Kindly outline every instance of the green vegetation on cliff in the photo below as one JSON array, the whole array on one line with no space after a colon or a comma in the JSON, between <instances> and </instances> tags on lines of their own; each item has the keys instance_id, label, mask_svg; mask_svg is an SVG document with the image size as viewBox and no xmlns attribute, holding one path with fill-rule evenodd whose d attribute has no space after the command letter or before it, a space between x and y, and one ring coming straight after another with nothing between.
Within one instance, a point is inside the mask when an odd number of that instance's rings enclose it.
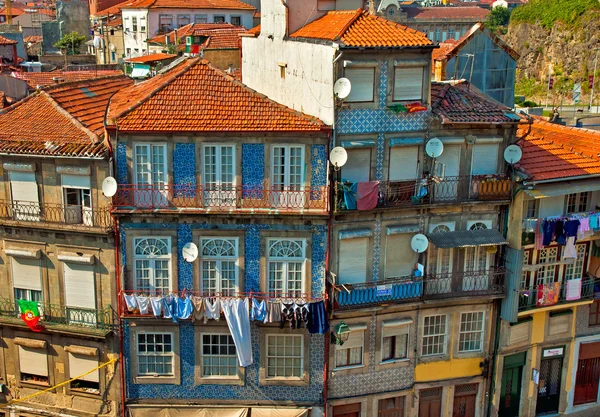
<instances>
[{"instance_id":1,"label":"green vegetation on cliff","mask_svg":"<svg viewBox=\"0 0 600 417\"><path fill-rule=\"evenodd\" d=\"M556 22L561 22L568 26L577 24L580 18L587 12L593 10L600 10L600 4L599 0L530 0L530 2L513 10L511 17L511 23L527 23L534 24L538 22L547 29L551 29Z\"/></svg>"}]
</instances>

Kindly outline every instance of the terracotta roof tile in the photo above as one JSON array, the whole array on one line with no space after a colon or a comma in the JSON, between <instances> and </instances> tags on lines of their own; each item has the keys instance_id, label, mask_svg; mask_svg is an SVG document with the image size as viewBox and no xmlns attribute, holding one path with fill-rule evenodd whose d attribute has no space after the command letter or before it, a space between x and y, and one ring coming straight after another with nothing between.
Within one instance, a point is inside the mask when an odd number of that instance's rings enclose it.
<instances>
[{"instance_id":1,"label":"terracotta roof tile","mask_svg":"<svg viewBox=\"0 0 600 417\"><path fill-rule=\"evenodd\" d=\"M35 89L39 87L44 87L54 85L58 82L55 79L63 80L61 82L69 82L85 80L90 80L108 76L121 75L124 73L119 70L100 70L98 71L64 71L42 72L15 72L11 74L16 78L25 80L31 89Z\"/></svg>"},{"instance_id":2,"label":"terracotta roof tile","mask_svg":"<svg viewBox=\"0 0 600 417\"><path fill-rule=\"evenodd\" d=\"M122 9L132 2L132 0L127 0L125 1L117 4L100 11L96 12L95 16L103 16L120 14Z\"/></svg>"},{"instance_id":3,"label":"terracotta roof tile","mask_svg":"<svg viewBox=\"0 0 600 417\"><path fill-rule=\"evenodd\" d=\"M533 180L544 180L575 177L579 176L600 174L600 132L551 124L538 119L533 122L530 133L518 143L524 152L521 160L516 166ZM524 127L517 132L521 137L528 132L528 127Z\"/></svg>"},{"instance_id":4,"label":"terracotta roof tile","mask_svg":"<svg viewBox=\"0 0 600 417\"><path fill-rule=\"evenodd\" d=\"M65 84L39 91L11 106L0 111L0 153L28 154L62 156L79 156L102 157L106 155L107 149L102 139L104 114L111 94L127 85L131 85L132 81L126 75L102 79Z\"/></svg>"},{"instance_id":5,"label":"terracotta roof tile","mask_svg":"<svg viewBox=\"0 0 600 417\"><path fill-rule=\"evenodd\" d=\"M114 125L116 120L119 130L130 131L180 132L187 131L203 132L214 131L315 131L328 130L327 126L317 119L299 113L279 104L252 90L206 61L197 58L186 60L171 70L146 81L122 90L112 98L106 123Z\"/></svg>"},{"instance_id":6,"label":"terracotta roof tile","mask_svg":"<svg viewBox=\"0 0 600 417\"><path fill-rule=\"evenodd\" d=\"M246 32L246 35L252 35L256 36L260 35L261 30L261 26L260 24L251 29Z\"/></svg>"},{"instance_id":7,"label":"terracotta roof tile","mask_svg":"<svg viewBox=\"0 0 600 417\"><path fill-rule=\"evenodd\" d=\"M144 55L142 56L131 58L125 60L126 62L139 63L146 63L150 62L166 60L175 58L178 56L175 54L156 53L154 54Z\"/></svg>"},{"instance_id":8,"label":"terracotta roof tile","mask_svg":"<svg viewBox=\"0 0 600 417\"><path fill-rule=\"evenodd\" d=\"M2 36L0 36L0 45L13 45L19 43L15 40L9 39Z\"/></svg>"},{"instance_id":9,"label":"terracotta roof tile","mask_svg":"<svg viewBox=\"0 0 600 417\"><path fill-rule=\"evenodd\" d=\"M240 41L239 35L247 32L246 28L239 26L235 26L229 23L205 23L207 24L192 23L177 29L177 37L179 40L179 45L185 47L185 37L191 35L208 37L207 41L203 44L202 49L206 50L221 49L239 49ZM165 35L160 35L148 40L149 43L165 45L167 36L170 43L175 43L175 31L172 31Z\"/></svg>"},{"instance_id":10,"label":"terracotta roof tile","mask_svg":"<svg viewBox=\"0 0 600 417\"><path fill-rule=\"evenodd\" d=\"M34 44L37 43L42 42L43 38L42 36L32 35L24 38L24 42L26 43L30 43Z\"/></svg>"},{"instance_id":11,"label":"terracotta roof tile","mask_svg":"<svg viewBox=\"0 0 600 417\"><path fill-rule=\"evenodd\" d=\"M371 14L361 9L351 11L331 11L321 18L314 21L296 31L290 37L328 40L335 41L340 40L343 46L350 47L409 47L430 46L434 44L422 32L406 27Z\"/></svg>"},{"instance_id":12,"label":"terracotta roof tile","mask_svg":"<svg viewBox=\"0 0 600 417\"><path fill-rule=\"evenodd\" d=\"M194 9L220 9L243 10L253 11L257 9L239 0L133 0L123 7L121 8L171 8Z\"/></svg>"},{"instance_id":13,"label":"terracotta roof tile","mask_svg":"<svg viewBox=\"0 0 600 417\"><path fill-rule=\"evenodd\" d=\"M441 6L436 7L414 7L406 8L405 10L409 19L421 20L430 19L472 19L485 20L491 11L480 7L448 6L447 7Z\"/></svg>"},{"instance_id":14,"label":"terracotta roof tile","mask_svg":"<svg viewBox=\"0 0 600 417\"><path fill-rule=\"evenodd\" d=\"M5 93L2 91L0 91L0 109L4 108L5 102Z\"/></svg>"},{"instance_id":15,"label":"terracotta roof tile","mask_svg":"<svg viewBox=\"0 0 600 417\"><path fill-rule=\"evenodd\" d=\"M446 124L460 123L481 124L517 123L522 119L511 111L512 110L500 103L494 101L490 98L477 90L466 81L460 81L456 82L431 82L432 112Z\"/></svg>"}]
</instances>

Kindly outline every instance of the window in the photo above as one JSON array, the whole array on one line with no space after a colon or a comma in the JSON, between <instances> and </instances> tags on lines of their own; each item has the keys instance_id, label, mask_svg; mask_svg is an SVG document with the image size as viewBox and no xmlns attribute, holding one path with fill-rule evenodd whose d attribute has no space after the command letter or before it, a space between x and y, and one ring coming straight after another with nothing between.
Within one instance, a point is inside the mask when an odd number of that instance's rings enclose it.
<instances>
[{"instance_id":1,"label":"window","mask_svg":"<svg viewBox=\"0 0 600 417\"><path fill-rule=\"evenodd\" d=\"M405 411L405 400L404 396L397 397L387 398L379 400L378 407L378 417L405 417L404 409Z\"/></svg>"},{"instance_id":2,"label":"window","mask_svg":"<svg viewBox=\"0 0 600 417\"><path fill-rule=\"evenodd\" d=\"M93 221L90 184L90 177L87 175L71 175L61 174L61 182L63 189L63 196L65 204L65 223L72 224L83 224L89 226L93 226Z\"/></svg>"},{"instance_id":3,"label":"window","mask_svg":"<svg viewBox=\"0 0 600 417\"><path fill-rule=\"evenodd\" d=\"M521 279L520 288L523 289L528 288L529 284L529 276L530 274L528 270L523 269L521 275ZM523 265L530 265L531 263L532 254L532 250L524 250L523 257Z\"/></svg>"},{"instance_id":4,"label":"window","mask_svg":"<svg viewBox=\"0 0 600 417\"><path fill-rule=\"evenodd\" d=\"M499 148L498 144L473 144L471 171L472 175L490 175L498 173L498 156Z\"/></svg>"},{"instance_id":5,"label":"window","mask_svg":"<svg viewBox=\"0 0 600 417\"><path fill-rule=\"evenodd\" d=\"M135 290L151 293L169 292L171 288L171 280L170 276L171 264L171 242L170 238L136 238L134 241L134 264Z\"/></svg>"},{"instance_id":6,"label":"window","mask_svg":"<svg viewBox=\"0 0 600 417\"><path fill-rule=\"evenodd\" d=\"M131 56L131 48L126 48L126 52L127 56Z\"/></svg>"},{"instance_id":7,"label":"window","mask_svg":"<svg viewBox=\"0 0 600 417\"><path fill-rule=\"evenodd\" d=\"M411 146L409 147L394 147L390 149L389 178L390 181L409 181L414 185L415 180L420 177L419 172L419 146ZM411 188L409 196L413 195L414 191Z\"/></svg>"},{"instance_id":8,"label":"window","mask_svg":"<svg viewBox=\"0 0 600 417\"><path fill-rule=\"evenodd\" d=\"M348 156L347 163L341 168L341 177L343 181L352 182L368 182L370 178L371 166L371 148L363 148L361 149L351 149L347 151Z\"/></svg>"},{"instance_id":9,"label":"window","mask_svg":"<svg viewBox=\"0 0 600 417\"><path fill-rule=\"evenodd\" d=\"M134 149L134 163L136 192L134 197L136 205L150 207L167 205L165 185L167 180L167 159L166 155L167 149L165 144L135 144Z\"/></svg>"},{"instance_id":10,"label":"window","mask_svg":"<svg viewBox=\"0 0 600 417\"><path fill-rule=\"evenodd\" d=\"M447 35L448 35L446 31L443 31L442 34L442 39L441 37L442 42L446 41L447 37Z\"/></svg>"},{"instance_id":11,"label":"window","mask_svg":"<svg viewBox=\"0 0 600 417\"><path fill-rule=\"evenodd\" d=\"M437 248L433 245L431 245L431 248L428 252L428 273L431 275L448 275L452 273L453 261L453 248ZM445 227L444 225L439 227Z\"/></svg>"},{"instance_id":12,"label":"window","mask_svg":"<svg viewBox=\"0 0 600 417\"><path fill-rule=\"evenodd\" d=\"M160 15L159 16L159 24L160 30L166 33L167 32L171 31L173 28L173 15L162 14Z\"/></svg>"},{"instance_id":13,"label":"window","mask_svg":"<svg viewBox=\"0 0 600 417\"><path fill-rule=\"evenodd\" d=\"M483 326L484 312L470 312L461 314L461 320L458 352L469 352L480 351L482 350L483 330Z\"/></svg>"},{"instance_id":14,"label":"window","mask_svg":"<svg viewBox=\"0 0 600 417\"><path fill-rule=\"evenodd\" d=\"M446 327L447 315L435 315L433 316L428 316L424 317L423 326L422 356L438 355L445 354L446 350Z\"/></svg>"},{"instance_id":15,"label":"window","mask_svg":"<svg viewBox=\"0 0 600 417\"><path fill-rule=\"evenodd\" d=\"M407 323L384 322L382 336L381 359L381 363L405 359L407 358L408 346L409 327Z\"/></svg>"},{"instance_id":16,"label":"window","mask_svg":"<svg viewBox=\"0 0 600 417\"><path fill-rule=\"evenodd\" d=\"M374 102L374 91L375 69L371 67L365 68L351 67L353 68L346 68L344 72L345 77L351 81L352 88L350 93L346 99L347 102Z\"/></svg>"},{"instance_id":17,"label":"window","mask_svg":"<svg viewBox=\"0 0 600 417\"><path fill-rule=\"evenodd\" d=\"M525 218L532 219L538 218L539 200L535 199L532 200L529 200L525 202Z\"/></svg>"},{"instance_id":18,"label":"window","mask_svg":"<svg viewBox=\"0 0 600 417\"><path fill-rule=\"evenodd\" d=\"M82 375L92 370L98 366L98 360L97 356L92 356L69 352L68 354L69 366L69 375L72 378ZM77 391L94 394L99 394L100 390L99 375L99 371L98 369L73 381L70 384L71 389Z\"/></svg>"},{"instance_id":19,"label":"window","mask_svg":"<svg viewBox=\"0 0 600 417\"><path fill-rule=\"evenodd\" d=\"M241 16L231 16L231 24L237 26L241 26Z\"/></svg>"},{"instance_id":20,"label":"window","mask_svg":"<svg viewBox=\"0 0 600 417\"><path fill-rule=\"evenodd\" d=\"M566 264L565 266L564 279L567 280L575 279L584 277L586 261L587 245L585 244L577 244L576 247L577 257L572 264Z\"/></svg>"},{"instance_id":21,"label":"window","mask_svg":"<svg viewBox=\"0 0 600 417\"><path fill-rule=\"evenodd\" d=\"M361 403L353 403L351 404L338 405L333 407L333 417L361 417Z\"/></svg>"},{"instance_id":22,"label":"window","mask_svg":"<svg viewBox=\"0 0 600 417\"><path fill-rule=\"evenodd\" d=\"M141 27L140 25L140 31L141 33L145 33L146 32L146 28L143 24Z\"/></svg>"},{"instance_id":23,"label":"window","mask_svg":"<svg viewBox=\"0 0 600 417\"><path fill-rule=\"evenodd\" d=\"M537 264L543 264L554 263L554 265L543 266L537 269L536 278L536 285L548 284L555 282L557 271L557 267L556 263L558 260L558 247L550 247L538 251L538 255Z\"/></svg>"},{"instance_id":24,"label":"window","mask_svg":"<svg viewBox=\"0 0 600 417\"><path fill-rule=\"evenodd\" d=\"M454 29L450 28L448 30L448 38L451 39L455 39L455 34Z\"/></svg>"},{"instance_id":25,"label":"window","mask_svg":"<svg viewBox=\"0 0 600 417\"><path fill-rule=\"evenodd\" d=\"M184 15L177 15L177 24L178 28L180 28L191 23L191 19L190 15L186 15L188 14Z\"/></svg>"},{"instance_id":26,"label":"window","mask_svg":"<svg viewBox=\"0 0 600 417\"><path fill-rule=\"evenodd\" d=\"M304 286L305 240L284 239L268 241L268 292L277 295L286 294L292 297L300 296L304 291Z\"/></svg>"},{"instance_id":27,"label":"window","mask_svg":"<svg viewBox=\"0 0 600 417\"><path fill-rule=\"evenodd\" d=\"M299 190L304 184L304 173L305 169L304 162L304 146L273 146L273 171L272 184L275 190Z\"/></svg>"},{"instance_id":28,"label":"window","mask_svg":"<svg viewBox=\"0 0 600 417\"><path fill-rule=\"evenodd\" d=\"M588 209L588 205L590 200L591 192L585 192L583 193L575 193L567 195L566 204L566 214L575 213L586 212Z\"/></svg>"},{"instance_id":29,"label":"window","mask_svg":"<svg viewBox=\"0 0 600 417\"><path fill-rule=\"evenodd\" d=\"M208 23L208 16L205 14L198 14L194 16L194 19L195 23Z\"/></svg>"},{"instance_id":30,"label":"window","mask_svg":"<svg viewBox=\"0 0 600 417\"><path fill-rule=\"evenodd\" d=\"M42 302L42 280L40 260L36 259L21 257L11 257L11 268L14 291L16 300L22 299L23 300Z\"/></svg>"},{"instance_id":31,"label":"window","mask_svg":"<svg viewBox=\"0 0 600 417\"><path fill-rule=\"evenodd\" d=\"M364 336L365 332L363 328L359 329L356 328L352 330L348 339L343 345L336 345L335 350L335 368L339 368L355 366L359 366L363 364Z\"/></svg>"},{"instance_id":32,"label":"window","mask_svg":"<svg viewBox=\"0 0 600 417\"><path fill-rule=\"evenodd\" d=\"M238 363L236 349L231 335L227 334L201 334L202 346L202 377L238 377Z\"/></svg>"},{"instance_id":33,"label":"window","mask_svg":"<svg viewBox=\"0 0 600 417\"><path fill-rule=\"evenodd\" d=\"M238 238L203 238L200 240L201 256L201 262L202 292L212 294L232 295L239 291L238 278Z\"/></svg>"},{"instance_id":34,"label":"window","mask_svg":"<svg viewBox=\"0 0 600 417\"><path fill-rule=\"evenodd\" d=\"M35 172L24 172L9 170L9 178L11 189L11 198L13 215L16 220L33 221L39 221L40 208L40 204Z\"/></svg>"},{"instance_id":35,"label":"window","mask_svg":"<svg viewBox=\"0 0 600 417\"><path fill-rule=\"evenodd\" d=\"M18 346L19 354L20 375L21 381L25 382L45 385L49 384L48 364L46 348L35 348L23 346Z\"/></svg>"},{"instance_id":36,"label":"window","mask_svg":"<svg viewBox=\"0 0 600 417\"><path fill-rule=\"evenodd\" d=\"M173 342L173 335L170 333L137 333L137 347L138 375L145 376L151 376L155 375L164 376L174 376L174 368L173 363L174 359Z\"/></svg>"},{"instance_id":37,"label":"window","mask_svg":"<svg viewBox=\"0 0 600 417\"><path fill-rule=\"evenodd\" d=\"M595 326L600 325L600 300L595 300L590 306L588 324L588 326Z\"/></svg>"},{"instance_id":38,"label":"window","mask_svg":"<svg viewBox=\"0 0 600 417\"><path fill-rule=\"evenodd\" d=\"M473 273L487 271L489 268L489 255L487 251L488 248L483 246L465 247L465 272L469 273ZM483 222L475 222L470 226L469 230L485 230L489 227ZM482 288L472 288L475 289L484 289ZM464 281L463 286L464 288Z\"/></svg>"},{"instance_id":39,"label":"window","mask_svg":"<svg viewBox=\"0 0 600 417\"><path fill-rule=\"evenodd\" d=\"M441 38L440 34L440 30L438 29L436 29L435 32L435 41L438 42L439 42Z\"/></svg>"},{"instance_id":40,"label":"window","mask_svg":"<svg viewBox=\"0 0 600 417\"><path fill-rule=\"evenodd\" d=\"M267 343L266 366L267 378L302 378L304 365L304 341L302 335L266 335Z\"/></svg>"},{"instance_id":41,"label":"window","mask_svg":"<svg viewBox=\"0 0 600 417\"><path fill-rule=\"evenodd\" d=\"M337 279L340 284L348 284L363 283L367 281L367 257L369 242L369 238L356 238L352 239L346 239L338 240L339 244L338 269L338 275Z\"/></svg>"},{"instance_id":42,"label":"window","mask_svg":"<svg viewBox=\"0 0 600 417\"><path fill-rule=\"evenodd\" d=\"M418 66L420 67L396 67L395 72L393 98L394 101L422 101L423 95L424 67Z\"/></svg>"},{"instance_id":43,"label":"window","mask_svg":"<svg viewBox=\"0 0 600 417\"><path fill-rule=\"evenodd\" d=\"M132 30L133 32L137 32L138 30L137 21L137 17L133 16L132 19Z\"/></svg>"},{"instance_id":44,"label":"window","mask_svg":"<svg viewBox=\"0 0 600 417\"><path fill-rule=\"evenodd\" d=\"M70 323L94 325L97 321L96 314L96 299L94 271L94 266L90 265L67 262L63 262L65 296L65 302Z\"/></svg>"},{"instance_id":45,"label":"window","mask_svg":"<svg viewBox=\"0 0 600 417\"><path fill-rule=\"evenodd\" d=\"M225 23L225 16L223 15L215 15L213 18L213 23Z\"/></svg>"},{"instance_id":46,"label":"window","mask_svg":"<svg viewBox=\"0 0 600 417\"><path fill-rule=\"evenodd\" d=\"M231 145L204 145L203 169L204 193L205 205L209 206L236 205L235 180L235 147Z\"/></svg>"}]
</instances>

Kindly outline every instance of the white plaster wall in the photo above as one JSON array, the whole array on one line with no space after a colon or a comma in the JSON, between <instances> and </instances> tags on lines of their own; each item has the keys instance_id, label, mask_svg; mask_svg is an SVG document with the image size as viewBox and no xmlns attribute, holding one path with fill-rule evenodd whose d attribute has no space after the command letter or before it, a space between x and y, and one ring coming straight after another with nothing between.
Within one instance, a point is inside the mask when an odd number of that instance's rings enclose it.
<instances>
[{"instance_id":1,"label":"white plaster wall","mask_svg":"<svg viewBox=\"0 0 600 417\"><path fill-rule=\"evenodd\" d=\"M146 41L149 35L148 20L148 9L124 9L122 12L124 33L123 34L125 53L126 57L133 57L141 55L147 50L147 45ZM132 28L133 26L133 17L137 17L137 32L133 32ZM143 25L146 29L145 33L140 31L140 30ZM127 54L128 47L132 53ZM139 53L135 53L135 49L138 49Z\"/></svg>"},{"instance_id":2,"label":"white plaster wall","mask_svg":"<svg viewBox=\"0 0 600 417\"><path fill-rule=\"evenodd\" d=\"M231 16L241 16L241 25L248 29L253 28L253 11L220 9L174 9L162 8L160 9L150 9L149 14L150 37L154 37L159 28L159 15L164 14L168 14L173 15L173 24L177 26L177 15L189 15L191 19L191 23L194 23L194 15L207 15L208 23L213 23L213 16L218 15L225 16L225 21L229 23L231 22Z\"/></svg>"},{"instance_id":3,"label":"white plaster wall","mask_svg":"<svg viewBox=\"0 0 600 417\"><path fill-rule=\"evenodd\" d=\"M256 38L242 37L242 80L246 85L276 101L293 109L319 118L328 125L332 125L334 120L333 71L336 48L333 43L323 44L285 40L287 20L287 10L280 0L263 0L261 4L261 35ZM285 77L281 76L281 65L285 65Z\"/></svg>"}]
</instances>

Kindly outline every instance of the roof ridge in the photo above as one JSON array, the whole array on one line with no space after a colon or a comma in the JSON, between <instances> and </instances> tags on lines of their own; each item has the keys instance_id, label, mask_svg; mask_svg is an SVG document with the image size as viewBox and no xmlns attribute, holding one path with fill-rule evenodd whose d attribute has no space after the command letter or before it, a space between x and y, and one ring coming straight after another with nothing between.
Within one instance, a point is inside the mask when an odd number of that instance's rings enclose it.
<instances>
[{"instance_id":1,"label":"roof ridge","mask_svg":"<svg viewBox=\"0 0 600 417\"><path fill-rule=\"evenodd\" d=\"M170 71L164 74L165 75L162 79L160 84L149 92L150 93L136 103L113 116L113 120L115 121L127 113L129 113L143 104L156 94L168 86L173 79L177 78L185 73L200 62L200 58L193 58L188 61L184 61L183 65L179 68L176 67ZM159 75L146 81L150 82L156 79ZM111 97L108 106L110 107ZM136 84L132 87L135 88ZM142 85L142 83L136 85Z\"/></svg>"},{"instance_id":2,"label":"roof ridge","mask_svg":"<svg viewBox=\"0 0 600 417\"><path fill-rule=\"evenodd\" d=\"M105 80L115 78L127 78L127 75L123 74L114 74L112 75L106 75L99 77L81 80L75 80L57 84L53 85L45 86L41 87L39 90L48 92L58 88L67 87L72 87L79 83L86 83ZM76 72L78 71L73 71Z\"/></svg>"},{"instance_id":3,"label":"roof ridge","mask_svg":"<svg viewBox=\"0 0 600 417\"><path fill-rule=\"evenodd\" d=\"M335 37L336 40L341 38L344 34L345 32L349 30L352 25L357 21L359 17L361 17L366 14L368 13L362 9L358 8L354 13L354 16L344 25L340 31Z\"/></svg>"},{"instance_id":4,"label":"roof ridge","mask_svg":"<svg viewBox=\"0 0 600 417\"><path fill-rule=\"evenodd\" d=\"M78 128L88 135L93 145L100 142L100 137L95 133L85 126L84 127L83 123L76 118L59 104L47 91L40 91L40 96L44 97L54 108L66 117Z\"/></svg>"}]
</instances>

